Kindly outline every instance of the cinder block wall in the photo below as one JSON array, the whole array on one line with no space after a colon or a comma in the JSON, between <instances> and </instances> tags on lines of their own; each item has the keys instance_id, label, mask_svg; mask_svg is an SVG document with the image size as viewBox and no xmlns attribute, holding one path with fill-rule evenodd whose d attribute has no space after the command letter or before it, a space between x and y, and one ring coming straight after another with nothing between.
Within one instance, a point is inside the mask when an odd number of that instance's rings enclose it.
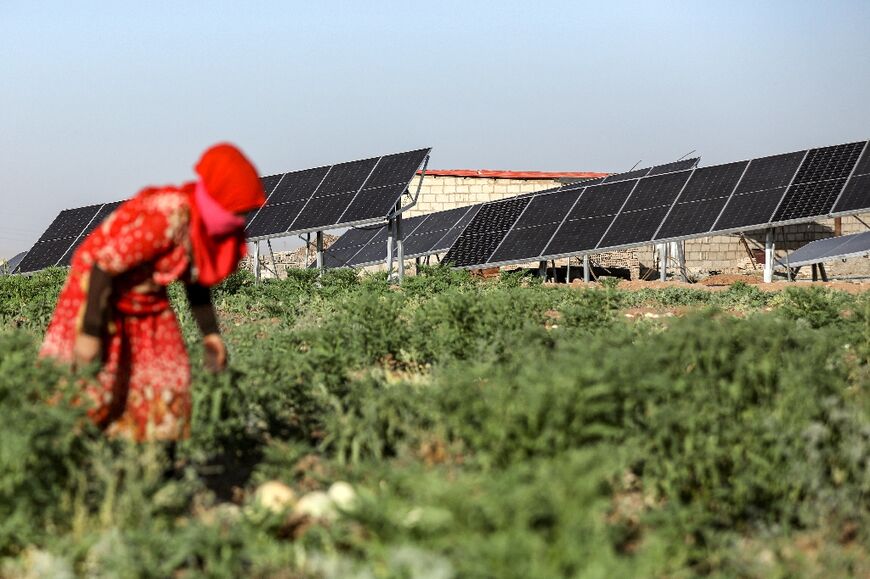
<instances>
[{"instance_id":1,"label":"cinder block wall","mask_svg":"<svg viewBox=\"0 0 870 579\"><path fill-rule=\"evenodd\" d=\"M562 183L552 180L524 180L492 178L439 176L425 175L423 181L417 205L407 212L408 217L501 199L527 193L558 187ZM420 177L418 176L413 179L409 189L413 195L419 185Z\"/></svg>"}]
</instances>

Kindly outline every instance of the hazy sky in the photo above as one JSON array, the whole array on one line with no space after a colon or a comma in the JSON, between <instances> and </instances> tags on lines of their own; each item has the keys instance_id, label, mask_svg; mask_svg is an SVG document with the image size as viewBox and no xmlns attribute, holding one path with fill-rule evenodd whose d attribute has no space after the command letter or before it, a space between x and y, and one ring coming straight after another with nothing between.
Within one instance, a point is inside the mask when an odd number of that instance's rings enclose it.
<instances>
[{"instance_id":1,"label":"hazy sky","mask_svg":"<svg viewBox=\"0 0 870 579\"><path fill-rule=\"evenodd\" d=\"M697 148L704 165L870 137L870 5L869 1L523 2L378 2L176 1L166 2L0 1L0 258L30 247L60 209L129 197L143 185L181 182L192 177L191 166L203 148L219 139L237 142L266 174L433 145L432 168L623 171L639 160L648 163L669 161Z\"/></svg>"}]
</instances>

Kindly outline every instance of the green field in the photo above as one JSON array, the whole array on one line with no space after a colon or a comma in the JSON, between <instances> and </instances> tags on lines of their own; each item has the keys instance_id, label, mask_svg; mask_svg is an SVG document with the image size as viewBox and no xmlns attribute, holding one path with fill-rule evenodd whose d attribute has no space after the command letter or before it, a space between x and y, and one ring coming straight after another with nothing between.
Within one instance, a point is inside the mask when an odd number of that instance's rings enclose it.
<instances>
[{"instance_id":1,"label":"green field","mask_svg":"<svg viewBox=\"0 0 870 579\"><path fill-rule=\"evenodd\" d=\"M246 274L236 274L214 293L231 353L231 370L216 377L200 371L198 336L179 287L171 289L195 363L193 436L170 459L162 446L107 441L82 418L83 408L45 402L74 378L47 364L37 365L35 354L65 272L0 278L0 574L4 577L541 577L869 577L870 569L870 297L808 287L769 294L742 283L718 293L679 288L626 292L613 281L594 289L547 287L512 274L484 282L447 269L430 269L390 289L383 276L331 271L321 281L305 270L256 287ZM282 481L299 497L346 480L355 490L354 499L315 518L270 507L254 493L266 481ZM626 317L627 308L650 307L662 315Z\"/></svg>"}]
</instances>

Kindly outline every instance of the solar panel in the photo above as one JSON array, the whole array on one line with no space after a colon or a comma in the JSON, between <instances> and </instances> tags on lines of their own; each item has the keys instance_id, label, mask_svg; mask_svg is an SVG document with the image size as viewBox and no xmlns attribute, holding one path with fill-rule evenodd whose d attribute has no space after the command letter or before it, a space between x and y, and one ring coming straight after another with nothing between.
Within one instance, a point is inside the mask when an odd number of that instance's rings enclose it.
<instances>
[{"instance_id":1,"label":"solar panel","mask_svg":"<svg viewBox=\"0 0 870 579\"><path fill-rule=\"evenodd\" d=\"M627 212L643 210L663 206L670 206L677 197L690 176L692 171L682 171L684 172L666 174L648 177L640 180L628 199L622 211Z\"/></svg>"},{"instance_id":2,"label":"solar panel","mask_svg":"<svg viewBox=\"0 0 870 579\"><path fill-rule=\"evenodd\" d=\"M351 228L337 240L328 248L324 252L324 267L329 268L336 268L348 266L350 261L378 232L379 227L371 227L367 228ZM310 265L316 266L316 261Z\"/></svg>"},{"instance_id":3,"label":"solar panel","mask_svg":"<svg viewBox=\"0 0 870 579\"><path fill-rule=\"evenodd\" d=\"M16 271L20 273L29 273L57 265L69 251L71 247L83 234L85 230L99 212L103 205L93 205L84 207L64 210L57 216L22 260Z\"/></svg>"},{"instance_id":4,"label":"solar panel","mask_svg":"<svg viewBox=\"0 0 870 579\"><path fill-rule=\"evenodd\" d=\"M620 213L614 221L611 227L598 245L600 247L617 247L651 240L668 211L669 206L660 206L655 208L638 211Z\"/></svg>"},{"instance_id":5,"label":"solar panel","mask_svg":"<svg viewBox=\"0 0 870 579\"><path fill-rule=\"evenodd\" d=\"M747 193L740 195L735 194L730 198L721 215L711 230L721 230L719 231L757 228L766 226L786 191L786 187L777 188Z\"/></svg>"},{"instance_id":6,"label":"solar panel","mask_svg":"<svg viewBox=\"0 0 870 579\"><path fill-rule=\"evenodd\" d=\"M781 204L773 218L776 222L802 218L813 215L824 215L829 213L853 169L864 147L864 142L847 144L810 150L796 175L793 183L786 193Z\"/></svg>"},{"instance_id":7,"label":"solar panel","mask_svg":"<svg viewBox=\"0 0 870 579\"><path fill-rule=\"evenodd\" d=\"M870 230L858 234L836 237L815 241L803 246L789 254L787 264L791 267L797 267L834 259L863 254L870 252ZM781 265L786 265L786 260L780 260Z\"/></svg>"},{"instance_id":8,"label":"solar panel","mask_svg":"<svg viewBox=\"0 0 870 579\"><path fill-rule=\"evenodd\" d=\"M848 182L835 206L832 211L834 214L841 213L854 212L859 210L866 209L870 206L870 174L866 175L853 176Z\"/></svg>"},{"instance_id":9,"label":"solar panel","mask_svg":"<svg viewBox=\"0 0 870 579\"><path fill-rule=\"evenodd\" d=\"M832 214L840 214L852 212L865 208L870 204L870 144L866 144L861 157L855 167L851 176L832 210Z\"/></svg>"},{"instance_id":10,"label":"solar panel","mask_svg":"<svg viewBox=\"0 0 870 579\"><path fill-rule=\"evenodd\" d=\"M749 165L735 192L736 195L758 191L788 186L791 182L807 152L806 150L792 153L783 154L761 158L751 160Z\"/></svg>"},{"instance_id":11,"label":"solar panel","mask_svg":"<svg viewBox=\"0 0 870 579\"><path fill-rule=\"evenodd\" d=\"M482 206L480 204L469 207L467 213L446 233L444 237L434 244L430 250L430 253L436 253L445 252L449 250L467 226L474 218Z\"/></svg>"},{"instance_id":12,"label":"solar panel","mask_svg":"<svg viewBox=\"0 0 870 579\"><path fill-rule=\"evenodd\" d=\"M264 179L264 183L275 183L264 207L248 218L246 233L252 240L340 227L357 223L383 221L392 212L419 167L431 150L427 148L402 153L365 159L287 173L275 180L276 175Z\"/></svg>"},{"instance_id":13,"label":"solar panel","mask_svg":"<svg viewBox=\"0 0 870 579\"><path fill-rule=\"evenodd\" d=\"M533 258L541 254L558 228L559 222L511 230L489 260L494 263L502 261L510 261Z\"/></svg>"},{"instance_id":14,"label":"solar panel","mask_svg":"<svg viewBox=\"0 0 870 579\"><path fill-rule=\"evenodd\" d=\"M600 216L586 219L579 219L567 221L562 224L544 251L543 255L554 256L591 250L595 248L613 221L613 216Z\"/></svg>"},{"instance_id":15,"label":"solar panel","mask_svg":"<svg viewBox=\"0 0 870 579\"><path fill-rule=\"evenodd\" d=\"M674 172L682 171L695 168L700 160L700 158L690 158L656 166L650 169L647 176L652 176Z\"/></svg>"},{"instance_id":16,"label":"solar panel","mask_svg":"<svg viewBox=\"0 0 870 579\"><path fill-rule=\"evenodd\" d=\"M103 205L81 234L74 241L68 250L61 258L56 265L61 266L69 266L75 251L93 230L94 230L118 207L124 202L119 201Z\"/></svg>"},{"instance_id":17,"label":"solar panel","mask_svg":"<svg viewBox=\"0 0 870 579\"><path fill-rule=\"evenodd\" d=\"M748 165L748 161L727 164L696 169L686 184L654 239L664 239L708 232L713 226Z\"/></svg>"},{"instance_id":18,"label":"solar panel","mask_svg":"<svg viewBox=\"0 0 870 579\"><path fill-rule=\"evenodd\" d=\"M452 263L458 267L483 263L499 245L517 219L529 203L529 198L516 199L514 198L486 204L482 206L444 257L444 261Z\"/></svg>"}]
</instances>

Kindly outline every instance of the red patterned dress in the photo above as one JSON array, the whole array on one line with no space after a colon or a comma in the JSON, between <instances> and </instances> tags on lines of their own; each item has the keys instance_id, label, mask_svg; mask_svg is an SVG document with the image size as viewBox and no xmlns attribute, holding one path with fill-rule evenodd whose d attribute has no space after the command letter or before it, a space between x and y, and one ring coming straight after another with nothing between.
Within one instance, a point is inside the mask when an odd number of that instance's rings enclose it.
<instances>
[{"instance_id":1,"label":"red patterned dress","mask_svg":"<svg viewBox=\"0 0 870 579\"><path fill-rule=\"evenodd\" d=\"M39 354L67 362L73 362L73 348L84 314L91 268L95 264L114 278L107 335L103 337L103 359L97 382L87 385L86 392L94 405L89 412L91 418L111 435L139 440L176 440L189 434L191 408L189 360L176 318L170 306L166 286L178 279L189 279L191 266L190 232L190 196L178 188L149 189L121 205L82 243L73 256L70 272Z\"/></svg>"}]
</instances>

